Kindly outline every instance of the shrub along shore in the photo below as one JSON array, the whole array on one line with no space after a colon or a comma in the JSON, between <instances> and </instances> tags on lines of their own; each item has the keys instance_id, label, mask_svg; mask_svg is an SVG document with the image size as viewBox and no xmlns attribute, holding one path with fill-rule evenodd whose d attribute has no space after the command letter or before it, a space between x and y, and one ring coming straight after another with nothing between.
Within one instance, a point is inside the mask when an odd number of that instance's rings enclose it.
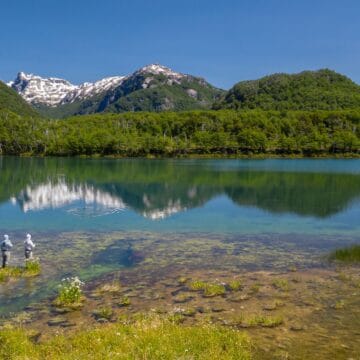
<instances>
[{"instance_id":1,"label":"shrub along shore","mask_svg":"<svg viewBox=\"0 0 360 360\"><path fill-rule=\"evenodd\" d=\"M60 120L53 120L19 116L7 111L0 112L0 154L6 155L74 156L79 155L92 156L96 155L105 156L133 157L150 156L247 156L360 156L360 109L358 110L326 111L297 111L227 110L149 113L99 114L78 116Z\"/></svg>"}]
</instances>

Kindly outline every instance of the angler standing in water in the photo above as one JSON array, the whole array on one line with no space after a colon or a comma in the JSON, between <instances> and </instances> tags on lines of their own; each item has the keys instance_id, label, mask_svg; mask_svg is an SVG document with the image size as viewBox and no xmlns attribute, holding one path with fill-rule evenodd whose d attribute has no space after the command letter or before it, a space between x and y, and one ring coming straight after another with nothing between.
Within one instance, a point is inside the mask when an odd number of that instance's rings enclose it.
<instances>
[{"instance_id":1,"label":"angler standing in water","mask_svg":"<svg viewBox=\"0 0 360 360\"><path fill-rule=\"evenodd\" d=\"M34 258L33 257L33 252L32 254L34 247L35 249L35 245L31 239L31 235L29 234L26 235L26 239L24 242L25 258L26 260Z\"/></svg>"},{"instance_id":2,"label":"angler standing in water","mask_svg":"<svg viewBox=\"0 0 360 360\"><path fill-rule=\"evenodd\" d=\"M10 251L13 246L13 245L9 239L9 237L6 233L4 236L4 240L2 241L0 246L2 254L2 268L4 268L7 266L10 259Z\"/></svg>"}]
</instances>

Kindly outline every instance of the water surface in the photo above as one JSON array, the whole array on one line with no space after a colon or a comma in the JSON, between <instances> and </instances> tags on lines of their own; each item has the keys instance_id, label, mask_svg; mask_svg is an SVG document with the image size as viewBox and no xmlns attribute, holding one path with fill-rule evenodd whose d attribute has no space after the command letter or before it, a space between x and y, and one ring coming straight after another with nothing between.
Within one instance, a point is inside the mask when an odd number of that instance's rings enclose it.
<instances>
[{"instance_id":1,"label":"water surface","mask_svg":"<svg viewBox=\"0 0 360 360\"><path fill-rule=\"evenodd\" d=\"M12 264L22 265L22 240L29 231L37 243L36 255L42 259L43 271L40 277L0 286L0 313L18 310L32 302L55 293L57 284L64 275L80 275L87 280L123 268L137 268L140 264L148 266L146 271L156 271L161 267L181 266L186 270L203 268L218 270L250 269L254 270L287 268L291 266L307 268L327 265L323 258L331 249L360 242L360 160L173 160L46 158L1 157L0 162L0 231L10 235L14 243Z\"/></svg>"},{"instance_id":2,"label":"water surface","mask_svg":"<svg viewBox=\"0 0 360 360\"><path fill-rule=\"evenodd\" d=\"M360 229L360 160L130 160L99 160L52 158L6 158L0 158L0 229L11 233L16 230L27 231L76 231L100 230L105 231L122 230L171 231L228 232L245 234L260 233L334 234L356 236Z\"/></svg>"}]
</instances>

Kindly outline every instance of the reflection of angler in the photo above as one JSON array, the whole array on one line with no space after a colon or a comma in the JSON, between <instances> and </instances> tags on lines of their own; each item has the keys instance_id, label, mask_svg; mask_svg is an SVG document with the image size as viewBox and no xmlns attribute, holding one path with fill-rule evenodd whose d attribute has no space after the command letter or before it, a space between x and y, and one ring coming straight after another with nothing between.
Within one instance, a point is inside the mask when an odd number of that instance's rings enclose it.
<instances>
[{"instance_id":1,"label":"reflection of angler","mask_svg":"<svg viewBox=\"0 0 360 360\"><path fill-rule=\"evenodd\" d=\"M33 250L35 247L35 245L31 239L31 235L29 234L26 235L26 240L24 241L25 259L32 259L33 255Z\"/></svg>"},{"instance_id":2,"label":"reflection of angler","mask_svg":"<svg viewBox=\"0 0 360 360\"><path fill-rule=\"evenodd\" d=\"M5 234L4 237L4 239L1 243L0 248L1 246L2 258L2 268L4 268L7 266L10 259L10 251L13 246L13 245L9 239L9 236Z\"/></svg>"}]
</instances>

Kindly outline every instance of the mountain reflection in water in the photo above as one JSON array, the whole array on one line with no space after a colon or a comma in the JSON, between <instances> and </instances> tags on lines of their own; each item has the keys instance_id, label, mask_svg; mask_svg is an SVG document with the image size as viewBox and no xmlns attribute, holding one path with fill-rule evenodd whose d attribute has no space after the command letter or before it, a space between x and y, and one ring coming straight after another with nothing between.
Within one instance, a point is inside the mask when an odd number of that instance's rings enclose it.
<instances>
[{"instance_id":1,"label":"mountain reflection in water","mask_svg":"<svg viewBox=\"0 0 360 360\"><path fill-rule=\"evenodd\" d=\"M52 158L41 159L4 157L0 161L1 180L0 187L0 201L17 203L24 212L48 209L58 209L79 202L98 211L130 209L150 219L163 219L177 213L201 206L218 196L225 195L236 205L256 207L274 213L294 213L298 215L325 218L341 212L360 198L360 160L331 160L334 166L328 167L328 160L318 160L319 168L314 167L310 160L272 160L274 167L269 166L269 161L197 160L95 160ZM287 162L292 161L290 170L285 166L278 165ZM306 171L306 161L311 162L310 171ZM320 171L323 163L327 164L324 171ZM341 162L345 162L346 166L343 170Z\"/></svg>"}]
</instances>

